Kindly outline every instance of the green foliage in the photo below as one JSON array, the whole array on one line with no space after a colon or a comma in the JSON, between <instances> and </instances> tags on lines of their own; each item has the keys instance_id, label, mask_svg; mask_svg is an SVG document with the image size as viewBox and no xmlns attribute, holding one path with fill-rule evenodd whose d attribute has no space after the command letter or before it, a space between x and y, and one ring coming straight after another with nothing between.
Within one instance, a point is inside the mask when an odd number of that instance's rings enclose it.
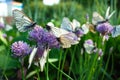
<instances>
[{"instance_id":1,"label":"green foliage","mask_svg":"<svg viewBox=\"0 0 120 80\"><path fill-rule=\"evenodd\" d=\"M47 22L52 21L58 26L60 26L61 21L63 17L69 17L71 19L75 18L76 19L82 22L82 23L85 22L85 18L84 17L86 13L85 12L82 6L76 2L75 1L71 2L63 2L57 5L50 6L46 6L40 1L39 0L36 4L35 2L36 1L30 3L29 1L29 8L27 5L28 5L27 3L25 4L26 6L24 8L24 12L29 16L36 21L37 21L38 24L45 25ZM35 16L38 16L37 17L37 20L35 20ZM30 10L30 13L33 15L31 15L27 12L29 12ZM36 15L36 11L37 13L37 15ZM37 10L36 8L37 6Z\"/></svg>"},{"instance_id":2,"label":"green foliage","mask_svg":"<svg viewBox=\"0 0 120 80\"><path fill-rule=\"evenodd\" d=\"M44 72L40 72L40 68L36 66L33 63L30 69L27 69L28 63L28 58L29 56L25 58L25 62L24 66L27 70L27 73L25 77L28 80L34 80L35 78L43 80L100 80L115 80L120 79L119 63L120 57L120 37L115 38L111 38L103 44L102 41L102 37L98 34L100 33L93 33L89 32L89 33L82 37L79 44L75 45L68 49L52 49L49 54L49 58L50 58L45 66ZM28 16L39 25L40 25L44 27L48 23L46 22L52 21L56 26L60 26L63 17L67 17L71 20L75 18L76 19L81 23L81 25L86 22L86 18L85 17L88 12L90 19L90 23L92 19L92 15L93 11L97 11L99 13L104 17L105 16L105 12L109 4L111 7L111 12L116 9L115 4L116 4L116 0L110 0L110 2L108 5L108 0L61 0L61 3L57 5L49 6L45 6L42 2L41 0L25 0L23 1L24 7L24 11L27 16ZM27 32L23 33L18 32L16 28L12 29L14 30L8 31L0 30L0 79L8 78L9 79L16 79L18 78L16 72L17 70L21 69L19 59L12 56L11 55L11 51L10 47L12 42L18 41L20 40L25 41L30 44L35 44L34 42L28 41L28 37ZM97 47L102 48L104 53L100 60L98 60L98 57L97 53L93 54L87 54L84 49L83 46L84 41L88 39L92 39L95 42ZM113 15L109 22L113 25L119 24L120 22L120 16L117 11L116 11L115 15ZM4 38L1 34L6 33L8 37ZM9 36L13 37L13 41L9 41ZM110 51L110 49L112 46L114 50Z\"/></svg>"}]
</instances>

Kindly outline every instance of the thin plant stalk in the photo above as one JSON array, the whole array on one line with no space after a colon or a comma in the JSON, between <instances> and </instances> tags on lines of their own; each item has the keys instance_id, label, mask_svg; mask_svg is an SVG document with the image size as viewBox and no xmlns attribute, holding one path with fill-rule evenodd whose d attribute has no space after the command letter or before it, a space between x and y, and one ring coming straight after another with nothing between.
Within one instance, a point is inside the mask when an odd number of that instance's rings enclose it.
<instances>
[{"instance_id":1,"label":"thin plant stalk","mask_svg":"<svg viewBox=\"0 0 120 80\"><path fill-rule=\"evenodd\" d=\"M68 50L68 48L65 52L62 64L62 66L61 70L63 70L66 58L66 57ZM60 75L60 80L62 80L62 72Z\"/></svg>"},{"instance_id":2,"label":"thin plant stalk","mask_svg":"<svg viewBox=\"0 0 120 80\"><path fill-rule=\"evenodd\" d=\"M61 70L56 67L53 63L49 62L50 64L51 65L56 69L62 73L62 74L71 80L74 80L72 78Z\"/></svg>"},{"instance_id":3,"label":"thin plant stalk","mask_svg":"<svg viewBox=\"0 0 120 80\"><path fill-rule=\"evenodd\" d=\"M71 49L70 50L70 51L72 55L70 56L72 56L70 65L68 75L70 75L73 63L75 54L76 49L76 45L73 51L73 53ZM69 79L68 78L68 80L69 80Z\"/></svg>"},{"instance_id":4,"label":"thin plant stalk","mask_svg":"<svg viewBox=\"0 0 120 80\"><path fill-rule=\"evenodd\" d=\"M60 55L59 59L58 68L60 71L60 67L62 59L62 50L60 50ZM59 71L57 71L57 80L59 80Z\"/></svg>"}]
</instances>

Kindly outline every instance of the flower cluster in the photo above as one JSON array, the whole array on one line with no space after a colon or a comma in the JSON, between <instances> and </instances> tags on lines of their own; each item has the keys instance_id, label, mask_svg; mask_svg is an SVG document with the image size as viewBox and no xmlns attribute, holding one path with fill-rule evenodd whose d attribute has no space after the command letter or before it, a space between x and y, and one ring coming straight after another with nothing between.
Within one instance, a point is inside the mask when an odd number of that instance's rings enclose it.
<instances>
[{"instance_id":1,"label":"flower cluster","mask_svg":"<svg viewBox=\"0 0 120 80\"><path fill-rule=\"evenodd\" d=\"M59 43L54 35L53 35L48 32L47 32L42 28L36 25L33 30L29 32L29 39L32 40L36 41L38 43L38 47L39 45L48 46L50 48L59 48L60 47Z\"/></svg>"},{"instance_id":2,"label":"flower cluster","mask_svg":"<svg viewBox=\"0 0 120 80\"><path fill-rule=\"evenodd\" d=\"M104 23L98 24L96 28L96 30L102 34L103 35L108 35L110 33L112 33L110 32L114 29L113 28L110 24L111 23L106 22Z\"/></svg>"},{"instance_id":3,"label":"flower cluster","mask_svg":"<svg viewBox=\"0 0 120 80\"><path fill-rule=\"evenodd\" d=\"M13 43L11 47L11 49L15 56L20 57L22 57L29 54L31 50L30 46L26 43L22 41L18 41L18 42Z\"/></svg>"}]
</instances>

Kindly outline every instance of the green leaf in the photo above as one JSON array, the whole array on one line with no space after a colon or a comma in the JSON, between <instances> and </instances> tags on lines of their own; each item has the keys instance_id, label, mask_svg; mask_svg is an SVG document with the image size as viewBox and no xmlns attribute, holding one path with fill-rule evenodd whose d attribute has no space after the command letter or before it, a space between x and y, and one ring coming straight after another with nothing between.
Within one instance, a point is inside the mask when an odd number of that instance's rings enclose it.
<instances>
[{"instance_id":1,"label":"green leaf","mask_svg":"<svg viewBox=\"0 0 120 80\"><path fill-rule=\"evenodd\" d=\"M14 69L20 66L19 62L14 58L13 59L10 55L3 53L5 54L0 54L0 68L4 70L10 69Z\"/></svg>"},{"instance_id":2,"label":"green leaf","mask_svg":"<svg viewBox=\"0 0 120 80\"><path fill-rule=\"evenodd\" d=\"M0 40L6 45L8 45L8 43L6 39L1 35L3 34L0 30Z\"/></svg>"}]
</instances>

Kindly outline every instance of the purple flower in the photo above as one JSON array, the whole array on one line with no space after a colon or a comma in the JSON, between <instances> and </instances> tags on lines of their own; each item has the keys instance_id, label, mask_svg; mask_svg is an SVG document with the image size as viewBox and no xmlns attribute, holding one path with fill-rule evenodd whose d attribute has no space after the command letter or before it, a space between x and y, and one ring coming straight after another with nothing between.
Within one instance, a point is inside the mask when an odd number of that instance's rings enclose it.
<instances>
[{"instance_id":1,"label":"purple flower","mask_svg":"<svg viewBox=\"0 0 120 80\"><path fill-rule=\"evenodd\" d=\"M78 37L82 37L84 35L84 31L80 29L79 29L75 31L75 33Z\"/></svg>"},{"instance_id":2,"label":"purple flower","mask_svg":"<svg viewBox=\"0 0 120 80\"><path fill-rule=\"evenodd\" d=\"M84 42L86 43L84 44L93 45L93 41L90 39L89 39Z\"/></svg>"},{"instance_id":3,"label":"purple flower","mask_svg":"<svg viewBox=\"0 0 120 80\"><path fill-rule=\"evenodd\" d=\"M60 45L55 36L50 33L45 31L45 30L38 26L35 26L37 27L33 27L35 28L30 32L29 33L30 40L34 40L35 41L42 46L48 46L50 48L59 48Z\"/></svg>"},{"instance_id":4,"label":"purple flower","mask_svg":"<svg viewBox=\"0 0 120 80\"><path fill-rule=\"evenodd\" d=\"M48 32L46 32L44 37L43 39L44 41L44 38L45 38L50 49L51 48L59 48L60 46L59 42L57 41L56 37Z\"/></svg>"},{"instance_id":5,"label":"purple flower","mask_svg":"<svg viewBox=\"0 0 120 80\"><path fill-rule=\"evenodd\" d=\"M29 32L29 39L31 40L35 40L37 42L41 40L42 38L43 33L44 35L44 30L40 27L37 25L36 25L33 30Z\"/></svg>"},{"instance_id":6,"label":"purple flower","mask_svg":"<svg viewBox=\"0 0 120 80\"><path fill-rule=\"evenodd\" d=\"M111 32L113 28L108 22L106 22L104 23L98 24L96 29L98 29L96 30L102 34L102 35L106 35L110 33L111 33Z\"/></svg>"},{"instance_id":7,"label":"purple flower","mask_svg":"<svg viewBox=\"0 0 120 80\"><path fill-rule=\"evenodd\" d=\"M102 49L99 49L98 52L99 56L102 56L103 54L103 53Z\"/></svg>"},{"instance_id":8,"label":"purple flower","mask_svg":"<svg viewBox=\"0 0 120 80\"><path fill-rule=\"evenodd\" d=\"M98 59L99 61L100 59L103 54L103 53L102 49L99 49L98 52L98 56L99 54Z\"/></svg>"},{"instance_id":9,"label":"purple flower","mask_svg":"<svg viewBox=\"0 0 120 80\"><path fill-rule=\"evenodd\" d=\"M21 41L19 41L14 43L13 43L11 47L11 49L15 56L21 57L29 54L31 50L30 46L25 42Z\"/></svg>"},{"instance_id":10,"label":"purple flower","mask_svg":"<svg viewBox=\"0 0 120 80\"><path fill-rule=\"evenodd\" d=\"M7 38L7 34L3 34L1 35L5 38Z\"/></svg>"},{"instance_id":11,"label":"purple flower","mask_svg":"<svg viewBox=\"0 0 120 80\"><path fill-rule=\"evenodd\" d=\"M3 23L0 22L0 29L4 28L5 27Z\"/></svg>"}]
</instances>

